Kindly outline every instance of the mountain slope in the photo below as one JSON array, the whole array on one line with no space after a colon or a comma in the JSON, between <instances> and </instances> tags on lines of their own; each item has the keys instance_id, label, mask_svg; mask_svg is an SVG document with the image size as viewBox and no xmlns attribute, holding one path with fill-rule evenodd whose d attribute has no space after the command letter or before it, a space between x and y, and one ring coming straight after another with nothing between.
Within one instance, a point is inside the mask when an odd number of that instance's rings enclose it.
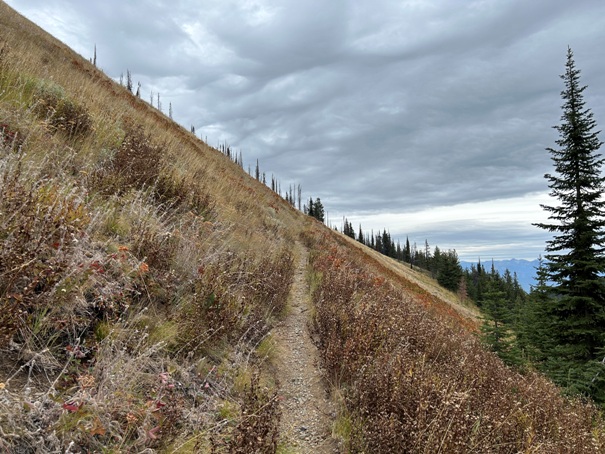
<instances>
[{"instance_id":1,"label":"mountain slope","mask_svg":"<svg viewBox=\"0 0 605 454\"><path fill-rule=\"evenodd\" d=\"M302 214L223 155L109 78L84 59L0 2L0 325L0 449L11 452L88 452L108 450L136 452L296 452L280 425L290 407L279 403L285 386L275 364L286 349L274 348L272 330L292 317L288 303L295 272L295 242L302 241L309 253L308 277L313 304L308 319L338 412L331 427L344 452L603 452L603 423L593 406L562 398L555 387L536 375L522 376L508 369L475 340L479 314L425 276L373 252Z\"/></svg>"}]
</instances>

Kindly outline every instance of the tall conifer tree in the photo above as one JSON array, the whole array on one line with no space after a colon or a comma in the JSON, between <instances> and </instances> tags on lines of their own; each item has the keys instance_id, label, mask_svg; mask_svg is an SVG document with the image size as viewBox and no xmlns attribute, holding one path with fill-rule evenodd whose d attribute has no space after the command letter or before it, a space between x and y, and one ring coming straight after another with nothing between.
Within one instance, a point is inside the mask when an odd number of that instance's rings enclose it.
<instances>
[{"instance_id":1,"label":"tall conifer tree","mask_svg":"<svg viewBox=\"0 0 605 454\"><path fill-rule=\"evenodd\" d=\"M548 301L546 311L551 322L551 346L546 353L545 370L558 383L571 389L590 393L592 371L589 372L588 363L595 360L605 344L605 289L603 278L605 273L604 194L604 182L601 171L604 161L598 151L602 143L597 137L596 124L590 109L586 108L583 93L587 86L580 86L580 70L576 69L572 51L568 49L565 72L562 76L565 88L561 94L563 100L561 124L554 127L559 133L558 148L548 148L554 163L556 174L545 174L552 195L560 203L554 206L542 205L549 214L550 222L535 224L555 235L546 245L546 271L555 297Z\"/></svg>"}]
</instances>

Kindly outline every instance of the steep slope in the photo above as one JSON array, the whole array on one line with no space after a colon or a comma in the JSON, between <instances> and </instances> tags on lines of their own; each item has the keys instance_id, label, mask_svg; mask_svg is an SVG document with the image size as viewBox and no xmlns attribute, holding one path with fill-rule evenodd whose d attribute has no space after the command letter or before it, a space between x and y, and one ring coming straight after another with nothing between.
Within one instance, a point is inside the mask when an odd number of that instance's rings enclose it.
<instances>
[{"instance_id":1,"label":"steep slope","mask_svg":"<svg viewBox=\"0 0 605 454\"><path fill-rule=\"evenodd\" d=\"M223 155L108 78L90 63L0 2L0 321L0 450L11 452L312 452L323 445L327 452L338 444L327 436L331 431L345 452L604 452L603 421L593 407L562 398L551 384L536 375L522 376L505 368L495 356L483 350L475 338L477 314L425 276L381 256L306 217ZM308 295L301 272L306 254L310 262ZM311 310L300 309L307 297L312 299ZM299 376L290 369L300 361ZM323 369L312 359L318 353ZM308 321L311 333L301 328Z\"/></svg>"},{"instance_id":2,"label":"steep slope","mask_svg":"<svg viewBox=\"0 0 605 454\"><path fill-rule=\"evenodd\" d=\"M278 440L279 413L276 380L263 364L263 342L285 308L294 269L291 251L305 218L276 194L244 173L240 167L114 82L88 62L0 2L0 359L0 451L31 452L77 452L112 448L121 451L242 452L275 450Z\"/></svg>"},{"instance_id":3,"label":"steep slope","mask_svg":"<svg viewBox=\"0 0 605 454\"><path fill-rule=\"evenodd\" d=\"M336 384L340 392L342 405L335 425L347 452L503 452L507 453L526 452L604 452L603 435L604 425L598 410L585 402L564 398L553 384L532 371L522 374L506 367L493 353L486 351L475 336L473 327L458 313L446 309L452 305L438 299L434 294L385 268L383 263L358 248L351 248L348 239L317 229L305 233L306 244L312 250L311 261L315 278L313 300L315 308L314 325L320 339L319 348L329 381Z\"/></svg>"}]
</instances>

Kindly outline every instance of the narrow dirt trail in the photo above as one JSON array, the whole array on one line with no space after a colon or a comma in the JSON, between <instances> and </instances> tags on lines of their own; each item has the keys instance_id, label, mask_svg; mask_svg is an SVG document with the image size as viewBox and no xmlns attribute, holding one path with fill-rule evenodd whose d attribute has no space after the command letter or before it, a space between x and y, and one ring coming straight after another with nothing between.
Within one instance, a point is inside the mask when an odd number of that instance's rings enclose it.
<instances>
[{"instance_id":1,"label":"narrow dirt trail","mask_svg":"<svg viewBox=\"0 0 605 454\"><path fill-rule=\"evenodd\" d=\"M319 366L320 362L318 351L311 338L308 325L311 310L311 300L306 275L308 252L304 246L297 244L295 276L291 291L289 313L280 325L274 331L275 338L280 346L279 358L276 365L281 387L282 400L281 443L288 447L288 451L304 454L316 453L321 454L339 452L336 441L331 437L331 428L335 413L335 409L328 396L328 391Z\"/></svg>"}]
</instances>

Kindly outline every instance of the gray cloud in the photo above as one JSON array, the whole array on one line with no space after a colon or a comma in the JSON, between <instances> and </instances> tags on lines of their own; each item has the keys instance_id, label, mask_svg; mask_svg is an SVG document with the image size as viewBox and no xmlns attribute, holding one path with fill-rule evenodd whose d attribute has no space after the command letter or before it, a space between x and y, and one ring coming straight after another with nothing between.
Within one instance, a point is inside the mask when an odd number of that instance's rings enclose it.
<instances>
[{"instance_id":1,"label":"gray cloud","mask_svg":"<svg viewBox=\"0 0 605 454\"><path fill-rule=\"evenodd\" d=\"M473 202L502 203L502 223L497 229L474 222L480 213L456 225L445 218L442 225L417 225L410 234L443 239L445 248L465 242L491 244L504 255L543 247L544 236L529 225L542 216L539 206L527 213L526 223L508 224L505 202L547 189L542 175L552 168L545 147L554 145L557 133L550 127L559 122L561 81L567 45L572 46L587 89L586 96L599 124L605 123L605 87L599 84L605 74L602 50L605 46L605 30L600 19L605 13L605 3L599 0L465 1L434 0L422 2L358 1L230 0L158 2L134 1L83 2L75 0L8 0L9 4L89 58L96 42L100 65L112 78L129 69L143 85L143 92L160 92L165 106L173 104L175 119L188 128L192 124L212 145L225 141L243 151L245 161L253 164L258 157L266 174L275 174L286 187L291 182L302 183L306 195L320 196L335 218L344 215L370 223L378 213L416 213ZM405 226L384 225L404 235ZM509 234L510 241L499 240Z\"/></svg>"}]
</instances>

